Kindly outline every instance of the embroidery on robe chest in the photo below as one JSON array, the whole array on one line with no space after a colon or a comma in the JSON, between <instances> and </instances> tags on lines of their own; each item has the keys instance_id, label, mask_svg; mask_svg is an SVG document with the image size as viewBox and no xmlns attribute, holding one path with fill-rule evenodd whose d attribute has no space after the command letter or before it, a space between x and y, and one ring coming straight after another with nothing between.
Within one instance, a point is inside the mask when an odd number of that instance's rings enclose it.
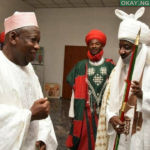
<instances>
[{"instance_id":1,"label":"embroidery on robe chest","mask_svg":"<svg viewBox=\"0 0 150 150\"><path fill-rule=\"evenodd\" d=\"M88 81L87 82L89 89L88 93L91 100L91 96L93 96L93 98L94 98L98 108L98 106L99 106L103 92L105 88L106 84L106 82L103 83L104 79L104 78L102 77L107 75L107 69L108 68L104 67L97 68L97 71L96 68L97 67L89 67L87 72L89 77L91 78L86 80ZM94 100L90 101L91 111L93 111L93 101ZM100 91L98 92L97 93L95 89L96 89L100 88L98 87L102 87ZM98 112L100 111L98 110L97 110Z\"/></svg>"}]
</instances>

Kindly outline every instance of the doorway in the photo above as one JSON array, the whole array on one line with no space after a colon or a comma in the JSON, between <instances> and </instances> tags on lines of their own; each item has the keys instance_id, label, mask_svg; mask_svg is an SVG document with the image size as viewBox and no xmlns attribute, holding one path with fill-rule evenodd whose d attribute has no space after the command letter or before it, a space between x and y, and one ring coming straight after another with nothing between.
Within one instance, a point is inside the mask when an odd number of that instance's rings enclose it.
<instances>
[{"instance_id":1,"label":"doorway","mask_svg":"<svg viewBox=\"0 0 150 150\"><path fill-rule=\"evenodd\" d=\"M64 67L63 80L63 84L62 95L63 99L67 99L70 100L71 96L72 90L70 86L66 81L66 78L68 74L77 62L84 59L87 59L87 47L85 46L65 46L65 50L64 63Z\"/></svg>"}]
</instances>

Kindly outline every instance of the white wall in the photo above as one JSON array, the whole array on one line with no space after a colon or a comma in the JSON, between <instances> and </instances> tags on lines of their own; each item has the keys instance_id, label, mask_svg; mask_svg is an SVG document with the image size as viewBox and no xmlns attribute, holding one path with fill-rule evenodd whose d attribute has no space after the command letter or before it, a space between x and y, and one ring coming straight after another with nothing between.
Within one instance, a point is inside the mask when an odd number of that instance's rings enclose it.
<instances>
[{"instance_id":1,"label":"white wall","mask_svg":"<svg viewBox=\"0 0 150 150\"><path fill-rule=\"evenodd\" d=\"M4 30L3 25L4 19L9 16L11 15L16 11L33 11L35 10L31 7L27 5L23 2L20 0L0 0L0 32L2 32Z\"/></svg>"},{"instance_id":2,"label":"white wall","mask_svg":"<svg viewBox=\"0 0 150 150\"><path fill-rule=\"evenodd\" d=\"M120 21L114 14L114 9L116 9L112 7L110 8L73 8L75 9L70 8L50 9L35 9L37 16L38 20L41 30L41 46L44 46L45 50L45 82L58 83L60 84L62 89L63 76L64 54L64 49L65 45L85 45L85 35L92 29L96 28L101 30L106 34L108 39L106 47L104 49L105 53L104 54L105 57L113 58L116 63L118 56L118 45L117 34L118 28ZM3 30L3 22L5 18L11 15L16 11L34 11L34 9L26 4L20 0L0 0L0 32L4 31ZM141 20L145 21L148 25L150 18L149 14L150 12L150 8L146 6L146 11L144 15ZM129 13L133 12L133 14L138 7L120 7L124 10Z\"/></svg>"},{"instance_id":3,"label":"white wall","mask_svg":"<svg viewBox=\"0 0 150 150\"><path fill-rule=\"evenodd\" d=\"M100 29L106 34L108 39L106 47L104 49L104 56L109 58L113 58L116 63L118 56L118 43L117 36L118 28L120 21L115 15L114 12L115 8L76 8L72 9L68 8L54 9L37 9L36 11L38 18L39 23L41 30L41 44L45 49L45 82L58 83L60 84L62 89L63 76L64 54L64 49L65 45L85 45L84 39L88 31L94 28ZM148 24L150 19L149 12L150 14L150 8L146 6L146 11L143 17L142 17L144 21ZM122 7L119 9L122 9L129 13L134 13L137 7Z\"/></svg>"}]
</instances>

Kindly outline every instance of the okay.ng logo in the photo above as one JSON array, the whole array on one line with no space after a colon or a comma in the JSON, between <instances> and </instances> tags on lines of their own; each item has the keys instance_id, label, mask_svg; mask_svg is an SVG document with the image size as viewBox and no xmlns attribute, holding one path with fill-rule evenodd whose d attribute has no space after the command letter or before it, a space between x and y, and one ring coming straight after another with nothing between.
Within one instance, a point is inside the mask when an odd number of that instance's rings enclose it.
<instances>
[{"instance_id":1,"label":"okay.ng logo","mask_svg":"<svg viewBox=\"0 0 150 150\"><path fill-rule=\"evenodd\" d=\"M150 6L150 0L120 0L120 6Z\"/></svg>"}]
</instances>

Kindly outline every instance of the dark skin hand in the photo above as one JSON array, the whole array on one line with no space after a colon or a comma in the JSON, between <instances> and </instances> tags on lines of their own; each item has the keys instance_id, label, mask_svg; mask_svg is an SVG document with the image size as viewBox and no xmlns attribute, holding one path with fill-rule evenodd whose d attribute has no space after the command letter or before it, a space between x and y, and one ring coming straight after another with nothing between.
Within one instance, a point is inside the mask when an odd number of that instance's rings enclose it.
<instances>
[{"instance_id":1,"label":"dark skin hand","mask_svg":"<svg viewBox=\"0 0 150 150\"><path fill-rule=\"evenodd\" d=\"M43 98L38 100L36 101L35 101L30 110L31 110L32 114L31 119L31 121L35 120L39 120L47 118L50 110L50 104L48 100L46 99L48 98Z\"/></svg>"},{"instance_id":2,"label":"dark skin hand","mask_svg":"<svg viewBox=\"0 0 150 150\"><path fill-rule=\"evenodd\" d=\"M45 143L41 141L37 141L36 144L37 149L40 150L46 150L46 144Z\"/></svg>"},{"instance_id":3,"label":"dark skin hand","mask_svg":"<svg viewBox=\"0 0 150 150\"><path fill-rule=\"evenodd\" d=\"M131 86L131 92L136 96L141 99L143 98L143 93L141 89L140 85L138 81L132 81Z\"/></svg>"},{"instance_id":4,"label":"dark skin hand","mask_svg":"<svg viewBox=\"0 0 150 150\"><path fill-rule=\"evenodd\" d=\"M122 122L119 118L118 116L114 116L109 120L111 121L109 121L115 130L118 134L123 134L124 132L124 130L125 122ZM129 117L125 116L124 119L125 120L130 120ZM119 128L117 128L117 125L119 125Z\"/></svg>"},{"instance_id":5,"label":"dark skin hand","mask_svg":"<svg viewBox=\"0 0 150 150\"><path fill-rule=\"evenodd\" d=\"M50 104L48 100L46 99L48 98L41 98L43 99L36 100L32 106L30 110L31 110L32 114L31 119L31 121L35 120L39 120L44 119L48 116L50 109ZM36 146L38 150L46 150L46 145L45 143L41 141L37 141L36 144Z\"/></svg>"}]
</instances>

